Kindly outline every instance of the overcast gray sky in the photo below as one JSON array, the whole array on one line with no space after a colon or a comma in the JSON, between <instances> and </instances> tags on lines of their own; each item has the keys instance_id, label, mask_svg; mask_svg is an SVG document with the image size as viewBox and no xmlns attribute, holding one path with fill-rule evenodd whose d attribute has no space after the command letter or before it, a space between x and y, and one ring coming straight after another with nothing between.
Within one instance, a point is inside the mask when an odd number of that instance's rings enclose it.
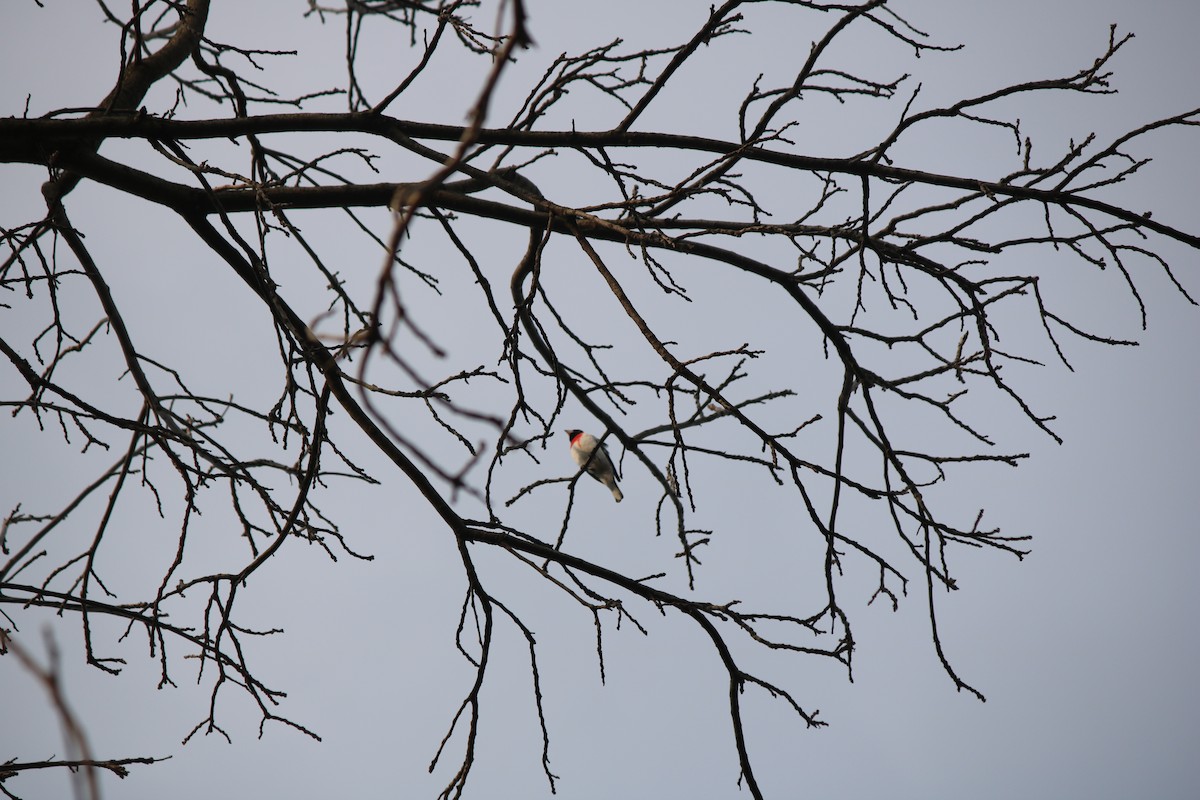
<instances>
[{"instance_id":1,"label":"overcast gray sky","mask_svg":"<svg viewBox=\"0 0 1200 800\"><path fill-rule=\"evenodd\" d=\"M985 467L953 484L964 510L985 506L990 524L1036 537L1024 563L989 552L956 554L960 590L941 604L942 637L958 672L989 697L986 705L954 690L929 644L919 589L895 614L878 603L865 608L874 574L846 584L858 648L852 685L834 664L764 659L807 709L819 709L829 728L807 731L786 708L748 691L750 741L760 782L769 796L936 798L1193 798L1199 795L1200 637L1193 615L1200 542L1196 534L1200 313L1144 264L1137 276L1151 321L1144 334L1121 283L1047 277L1063 309L1114 336L1140 339L1140 347L1117 349L1070 342L1074 374L1055 366L1021 373L1021 387L1040 409L1055 414L1062 447L995 410L1005 448L1034 454L1019 470ZM329 560L317 547L290 547L254 580L243 599L251 623L285 627L287 633L256 644L256 662L271 685L289 692L282 712L324 736L321 744L276 724L258 739L256 710L231 694L219 711L234 744L214 735L178 744L206 711L208 689L181 660L172 671L179 688L156 690L157 666L136 634L118 645L119 628L100 621L105 650L130 662L117 678L82 665L77 622L21 611L22 640L40 653L39 626L48 621L64 652L64 684L99 756L172 755L171 761L102 780L108 798L239 796L433 797L449 778L445 766L431 777L425 770L473 674L452 641L464 585L451 537L386 465L366 452L359 455L384 486L336 485L327 497L355 548L375 561ZM722 670L693 627L644 607L637 615L652 635L606 630L607 685L599 685L591 617L537 583L519 601L536 623L554 772L562 798L738 795ZM895 8L939 41L965 43L966 52L905 62L900 53L863 50L860 63L914 73L931 99L980 93L1001 84L1073 72L1101 53L1110 21L1137 37L1113 64L1119 96L1083 102L1035 103L1017 113L1049 154L1094 130L1103 135L1200 105L1194 37L1200 15L1194 3L1067 0L995 4L897 0ZM195 382L210 387L231 374L248 398L271 396L254 359L274 345L248 339L259 313L191 244L162 213L85 185L71 197L76 221L108 263L126 267L109 278L126 298L147 298L131 322L168 352L189 353ZM115 39L92 4L6 0L0 35L0 115L40 114L55 107L92 105L114 79ZM556 55L625 36L633 47L681 40L698 25L708 4L669 2L651 8L527 0L536 47L507 75L494 123ZM487 687L479 755L465 796L547 796L523 642L510 628L498 647ZM745 541L774 535L797 511L794 498L753 493L732 472L703 476L705 520L717 530L697 587L706 596L774 599L805 591L742 557ZM244 46L299 49L300 56L271 80L307 88L340 83L342 27L302 18L305 2L216 3L211 36ZM652 503L633 474L618 508L603 491L580 486L581 515L567 549L638 574L678 570L671 543L652 537ZM33 431L26 420L0 422L0 510L49 511L89 478L57 435ZM0 660L0 759L37 760L64 753L57 723L34 682L7 657ZM1146 141L1156 161L1125 197L1169 223L1195 231L1196 138L1172 134ZM745 92L745 74L786 74L816 31L769 28L728 47L690 78L717 97ZM948 125L908 152L912 166L989 175L997 172ZM38 170L0 166L0 226L38 216ZM172 522L160 526L149 502L122 509L122 524L162 532L111 554L134 568L174 546ZM845 122L830 105L797 135L820 154L845 154L847 138L870 135L871 120ZM458 124L477 84L423 90L398 115ZM776 341L787 334L752 307L717 329L694 331L720 345ZM683 92L672 109L695 133L729 136L728 122ZM562 503L534 498L514 511L547 540L556 534ZM62 797L69 779L51 772L14 779L5 786L24 798ZM478 335L467 320L435 327L441 344L466 350ZM1167 249L1173 268L1194 295L1200 294L1196 254ZM377 270L378 254L347 242L345 270ZM521 577L509 562L481 557L503 586ZM19 311L0 308L3 336L20 329ZM542 459L553 475L569 472L565 451ZM398 49L393 69L407 69L412 53ZM697 283L697 295L720 292L720 282ZM222 324L211 324L213 302L226 309ZM389 86L391 72L366 78ZM597 120L615 112L597 103Z\"/></svg>"}]
</instances>

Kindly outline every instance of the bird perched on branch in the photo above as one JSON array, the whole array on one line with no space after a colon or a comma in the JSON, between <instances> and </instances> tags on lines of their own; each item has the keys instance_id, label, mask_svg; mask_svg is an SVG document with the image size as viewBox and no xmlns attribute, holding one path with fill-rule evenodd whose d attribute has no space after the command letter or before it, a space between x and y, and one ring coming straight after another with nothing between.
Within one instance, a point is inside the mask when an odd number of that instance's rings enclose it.
<instances>
[{"instance_id":1,"label":"bird perched on branch","mask_svg":"<svg viewBox=\"0 0 1200 800\"><path fill-rule=\"evenodd\" d=\"M575 429L565 431L570 440L570 452L575 464L586 468L587 473L607 487L611 492L615 501L621 502L623 495L617 484L617 477L612 460L605 446L595 436Z\"/></svg>"}]
</instances>

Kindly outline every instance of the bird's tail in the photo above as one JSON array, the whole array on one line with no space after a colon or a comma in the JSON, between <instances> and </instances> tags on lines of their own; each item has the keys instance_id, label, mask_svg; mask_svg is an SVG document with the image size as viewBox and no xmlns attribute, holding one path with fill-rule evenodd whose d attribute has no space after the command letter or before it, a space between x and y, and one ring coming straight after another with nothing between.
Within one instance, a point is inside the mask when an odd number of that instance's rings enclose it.
<instances>
[{"instance_id":1,"label":"bird's tail","mask_svg":"<svg viewBox=\"0 0 1200 800\"><path fill-rule=\"evenodd\" d=\"M623 498L623 494L617 484L616 480L612 480L607 484L616 502L620 502Z\"/></svg>"}]
</instances>

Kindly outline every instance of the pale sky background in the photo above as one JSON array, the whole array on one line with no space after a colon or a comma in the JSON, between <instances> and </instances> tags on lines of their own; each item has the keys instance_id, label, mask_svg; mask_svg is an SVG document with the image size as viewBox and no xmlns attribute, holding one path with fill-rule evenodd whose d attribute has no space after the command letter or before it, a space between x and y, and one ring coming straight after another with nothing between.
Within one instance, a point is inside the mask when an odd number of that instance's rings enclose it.
<instances>
[{"instance_id":1,"label":"pale sky background","mask_svg":"<svg viewBox=\"0 0 1200 800\"><path fill-rule=\"evenodd\" d=\"M859 642L852 685L836 664L745 654L747 664L786 687L831 725L808 731L786 708L751 690L744 697L756 773L767 797L914 798L1192 798L1200 796L1200 636L1193 615L1200 542L1196 536L1200 313L1145 263L1135 273L1149 312L1149 331L1140 332L1133 301L1111 274L1097 281L1040 253L1024 272L1044 272L1061 309L1105 333L1142 342L1120 350L1067 339L1074 374L1058 366L1020 372L1019 386L1039 410L1055 414L1062 446L1013 421L1008 407L979 408L1004 449L1034 454L1020 469L986 468L959 474L940 501L965 513L981 505L1007 534L1033 533L1032 554L1021 563L997 553L956 552L954 566L962 590L941 602L942 639L959 674L988 696L986 705L955 691L929 644L919 581L897 613L867 602L875 572L860 562L841 590ZM37 653L44 621L64 651L64 685L99 757L175 756L102 783L107 798L243 796L435 797L458 763L454 744L433 776L425 770L474 672L453 646L464 581L450 536L386 465L359 449L357 456L385 485L333 484L325 498L354 548L376 556L370 564L343 557L335 565L317 548L289 545L244 591L243 623L286 628L286 634L255 643L254 663L267 683L289 693L280 711L324 736L320 744L277 724L258 739L256 710L231 691L218 711L233 744L215 735L178 743L206 713L209 685L181 658L171 672L180 687L156 691L157 669L139 632L118 645L119 628L100 621L102 652L130 662L118 678L83 666L78 621L5 607ZM607 685L598 683L591 618L576 605L532 582L502 559L480 553L479 561L537 631L553 768L561 798L739 796L723 671L695 627L642 606L634 611L652 635L605 628ZM975 94L1012 82L1075 72L1102 51L1110 21L1137 35L1114 62L1116 97L1033 102L1018 112L1044 158L1094 130L1102 139L1145 121L1200 106L1194 39L1200 8L1189 2L898 2L894 7L939 42L964 42L967 52L906 60L900 49L855 53L859 65L885 75L911 70L930 98ZM181 356L194 386L236 386L239 401L273 397L275 376L259 309L239 297L237 285L163 212L84 184L68 205L129 311L131 326L153 353ZM114 36L91 3L6 0L0 18L0 115L40 114L54 107L91 105L108 91L116 71ZM698 582L698 596L779 607L805 591L790 568L766 571L745 554L771 548L798 512L794 497L744 485L751 475L701 471L703 522L717 530ZM528 0L534 48L505 78L495 125L555 56L625 36L632 46L685 41L704 17L708 3L590 4ZM548 797L522 639L504 626L486 686L479 752L465 797ZM300 49L301 57L268 71L273 86L310 88L341 83L342 26L303 18L305 2L216 3L211 36L243 46ZM730 138L729 116L704 113L723 97L741 95L756 72L784 75L819 33L775 26L709 54L690 80L710 82L703 93L680 93L641 125ZM631 469L621 507L595 486L581 485L568 550L637 575L668 570L673 591L681 586L672 542L653 537L653 502ZM35 434L26 415L0 422L0 510L49 511L91 477L56 433ZM1113 196L1181 228L1197 231L1195 130L1148 138L1141 151L1156 157L1143 179ZM38 687L7 657L0 660L0 760L33 761L64 754L61 735ZM948 125L930 128L903 166L996 175L1013 157L1011 143L977 149ZM144 563L157 583L161 551L174 547L175 520L158 521L145 498L122 509L121 524L142 537L114 546L109 571L133 585ZM751 340L789 364L784 329L751 298L721 327L688 330L714 348ZM847 139L892 120L816 103L799 136L817 154L845 154ZM392 113L421 120L460 123L478 82L465 75L457 84L429 86ZM0 166L0 226L30 221L42 210L37 169ZM330 252L345 247L343 273L374 276L379 255L298 214L306 233ZM563 496L545 492L518 503L513 512L528 531L550 540L558 531ZM469 363L479 335L470 318L429 321L439 342ZM11 779L5 788L26 799L65 796L69 778L58 771ZM407 71L414 53L400 48L362 73L376 91ZM1163 246L1178 277L1199 297L1198 254ZM522 237L497 235L495 275L508 275ZM823 411L838 387L815 383L798 408ZM20 307L0 310L1 334L23 344ZM570 471L564 447L537 467L557 476ZM697 267L697 306L722 290ZM460 275L448 278L447 297L470 288ZM627 326L614 333L615 345L637 344ZM583 319L603 331L605 306ZM616 110L599 103L587 112L609 120ZM551 188L569 198L569 170ZM510 487L539 477L528 465ZM134 145L105 143L114 154Z\"/></svg>"}]
</instances>

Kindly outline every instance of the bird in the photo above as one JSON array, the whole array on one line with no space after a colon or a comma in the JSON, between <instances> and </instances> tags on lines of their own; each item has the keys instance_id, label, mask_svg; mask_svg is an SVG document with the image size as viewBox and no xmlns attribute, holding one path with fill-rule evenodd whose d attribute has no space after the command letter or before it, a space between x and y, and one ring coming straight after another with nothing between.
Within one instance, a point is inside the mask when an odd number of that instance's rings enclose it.
<instances>
[{"instance_id":1,"label":"bird","mask_svg":"<svg viewBox=\"0 0 1200 800\"><path fill-rule=\"evenodd\" d=\"M615 501L620 502L624 497L617 483L617 477L612 460L605 446L594 436L577 429L570 429L565 431L570 440L570 453L575 463L581 467L586 467L587 473L606 486L611 492Z\"/></svg>"}]
</instances>

